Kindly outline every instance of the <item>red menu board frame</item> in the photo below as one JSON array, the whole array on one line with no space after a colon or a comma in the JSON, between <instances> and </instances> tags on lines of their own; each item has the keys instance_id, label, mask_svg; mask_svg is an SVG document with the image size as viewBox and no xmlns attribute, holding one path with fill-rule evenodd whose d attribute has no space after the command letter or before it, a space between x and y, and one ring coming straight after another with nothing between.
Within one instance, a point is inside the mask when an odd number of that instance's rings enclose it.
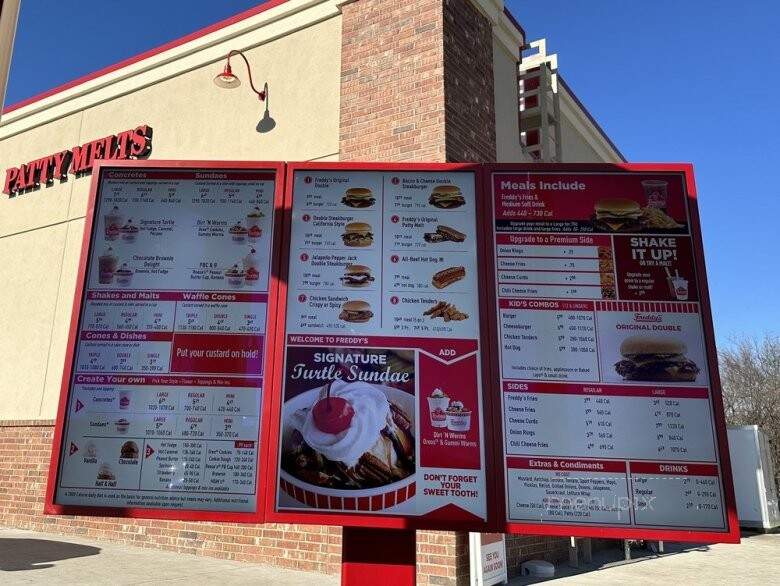
<instances>
[{"instance_id":1,"label":"red menu board frame","mask_svg":"<svg viewBox=\"0 0 780 586\"><path fill-rule=\"evenodd\" d=\"M267 476L266 441L269 426L268 417L274 370L274 347L270 342L275 339L275 323L272 317L277 311L278 272L285 182L285 164L281 162L177 160L130 160L126 161L97 161L92 173L92 180L86 212L80 257L57 414L54 431L43 514L58 515L83 515L146 519L256 523L264 523L265 505L264 476ZM78 338L88 274L89 260L95 243L96 205L103 174L110 169L208 170L247 170L266 171L275 175L273 202L274 213L273 224L274 235L270 253L270 273L268 300L268 313L266 337L269 342L265 358L264 377L268 384L264 385L261 406L257 470L255 481L256 509L253 513L245 512L206 511L178 508L171 509L64 505L55 503L56 493L61 467L62 446L77 350Z\"/></svg>"},{"instance_id":2,"label":"red menu board frame","mask_svg":"<svg viewBox=\"0 0 780 586\"><path fill-rule=\"evenodd\" d=\"M697 203L693 166L686 164L490 164L360 163L307 163L163 160L159 161L99 161L94 169L85 223L67 351L54 434L44 513L58 515L68 514L175 520L261 523L268 522L316 524L385 529L422 529L476 531L504 531L517 534L659 540L739 542L739 531L726 432ZM497 302L491 291L495 288L497 268L494 257L494 218L493 175L500 172L527 173L660 173L681 175L686 190L691 240L707 361L725 507L726 531L626 528L605 524L597 526L506 521L507 513L502 442L503 416L501 402ZM328 513L276 509L278 482L277 472L284 370L282 366L286 349L285 334L294 179L296 171L435 172L472 172L475 179L476 227L484 230L476 239L478 270L477 281L486 293L479 296L480 340L484 435L484 460L487 504L486 521L455 521L445 518L428 519L412 516L372 514L369 510ZM119 508L59 505L54 502L60 469L61 452L89 261L92 252L96 203L102 172L111 168L194 169L247 169L266 170L276 173L274 200L274 229L268 309L269 313L266 336L265 381L262 403L256 484L257 509L255 513L217 512L175 509Z\"/></svg>"},{"instance_id":3,"label":"red menu board frame","mask_svg":"<svg viewBox=\"0 0 780 586\"><path fill-rule=\"evenodd\" d=\"M603 538L738 543L740 536L728 446L721 388L717 365L717 355L708 289L693 166L689 164L599 164L583 163L579 164L491 164L484 167L484 192L490 201L483 225L489 260L487 281L491 288L495 287L497 270L494 247L495 205L493 178L495 173L525 173L534 174L577 173L603 174L626 173L644 174L660 173L680 175L687 193L687 205L690 222L690 231L699 297L713 409L713 414L721 472L723 501L725 505L725 531L645 528L623 528L606 523L595 526L576 525L562 523L508 522L506 482L503 458L503 417L501 401L496 398L501 391L499 333L497 311L490 311L487 324L490 331L491 379L494 385L493 418L496 436L494 448L494 463L498 487L495 504L502 529L508 533Z\"/></svg>"},{"instance_id":4,"label":"red menu board frame","mask_svg":"<svg viewBox=\"0 0 780 586\"><path fill-rule=\"evenodd\" d=\"M479 366L482 375L485 468L486 472L487 517L486 521L454 521L446 518L428 519L412 516L374 515L367 511L346 512L342 514L299 511L276 511L278 480L276 473L266 476L266 521L274 523L298 523L388 529L486 531L495 526L497 520L495 507L496 479L489 471L493 463L493 447L496 441L491 422L493 387L487 376L490 362L488 355L485 334L490 311L489 295L481 295L479 300L481 362ZM436 172L470 172L474 173L477 208L476 226L478 230L487 216L483 187L482 165L474 164L359 163L317 163L288 163L284 210L286 222L282 232L287 235L281 255L279 299L286 300L288 292L290 242L292 227L293 187L296 171L321 171ZM274 390L267 456L269 464L277 467L281 421L282 394L284 370L281 366L274 373ZM279 311L276 325L277 339L274 353L281 361L286 349L286 312ZM486 275L485 239L477 236L478 282L484 286ZM280 301L281 308L287 301Z\"/></svg>"}]
</instances>

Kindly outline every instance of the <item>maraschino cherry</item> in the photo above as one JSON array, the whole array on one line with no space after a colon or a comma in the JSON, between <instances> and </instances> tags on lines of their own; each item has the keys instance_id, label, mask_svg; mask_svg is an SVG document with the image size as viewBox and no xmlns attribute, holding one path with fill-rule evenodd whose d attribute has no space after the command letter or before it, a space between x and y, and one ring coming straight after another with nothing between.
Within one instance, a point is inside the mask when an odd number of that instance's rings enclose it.
<instances>
[{"instance_id":1,"label":"maraschino cherry","mask_svg":"<svg viewBox=\"0 0 780 586\"><path fill-rule=\"evenodd\" d=\"M326 392L326 397L318 401L314 406L312 412L315 424L322 432L333 434L338 434L349 428L352 419L354 415L354 410L348 401L342 398L330 396L332 382L327 385Z\"/></svg>"}]
</instances>

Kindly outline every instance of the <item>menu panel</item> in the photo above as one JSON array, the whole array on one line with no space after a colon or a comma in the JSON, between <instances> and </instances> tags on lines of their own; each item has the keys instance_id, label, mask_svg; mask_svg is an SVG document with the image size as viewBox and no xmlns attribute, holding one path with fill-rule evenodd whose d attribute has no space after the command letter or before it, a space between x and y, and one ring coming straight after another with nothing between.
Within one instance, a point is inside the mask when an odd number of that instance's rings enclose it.
<instances>
[{"instance_id":1,"label":"menu panel","mask_svg":"<svg viewBox=\"0 0 780 586\"><path fill-rule=\"evenodd\" d=\"M625 172L607 173L495 172L492 176L498 332L507 512L508 522L725 531L727 527L717 437L692 242L685 184L682 174Z\"/></svg>"},{"instance_id":2,"label":"menu panel","mask_svg":"<svg viewBox=\"0 0 780 586\"><path fill-rule=\"evenodd\" d=\"M256 512L261 402L263 393L276 181L276 171L259 169L162 169L164 168L106 168L100 175L81 314L65 423L56 504L71 505L241 512Z\"/></svg>"},{"instance_id":3,"label":"menu panel","mask_svg":"<svg viewBox=\"0 0 780 586\"><path fill-rule=\"evenodd\" d=\"M479 521L487 518L480 338L477 209L475 173L470 171L360 171L321 167L293 169L290 251L279 452L279 474L276 509L281 512L357 513L419 517L449 521Z\"/></svg>"}]
</instances>

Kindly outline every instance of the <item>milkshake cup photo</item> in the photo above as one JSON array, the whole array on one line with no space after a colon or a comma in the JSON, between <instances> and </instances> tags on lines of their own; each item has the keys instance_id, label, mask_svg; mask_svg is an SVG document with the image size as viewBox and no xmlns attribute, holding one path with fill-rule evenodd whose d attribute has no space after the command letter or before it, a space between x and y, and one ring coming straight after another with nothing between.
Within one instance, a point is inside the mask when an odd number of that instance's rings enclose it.
<instances>
[{"instance_id":1,"label":"milkshake cup photo","mask_svg":"<svg viewBox=\"0 0 780 586\"><path fill-rule=\"evenodd\" d=\"M450 403L450 398L441 389L437 388L431 394L428 398L428 402L431 420L431 426L439 428L443 428L447 427L447 418L446 411Z\"/></svg>"},{"instance_id":2,"label":"milkshake cup photo","mask_svg":"<svg viewBox=\"0 0 780 586\"><path fill-rule=\"evenodd\" d=\"M674 277L672 281L676 297L678 301L687 301L689 293L688 292L688 280L680 277Z\"/></svg>"},{"instance_id":3,"label":"milkshake cup photo","mask_svg":"<svg viewBox=\"0 0 780 586\"><path fill-rule=\"evenodd\" d=\"M644 180L642 184L645 194L648 207L660 209L665 212L667 207L668 184L666 181L656 180Z\"/></svg>"},{"instance_id":4,"label":"milkshake cup photo","mask_svg":"<svg viewBox=\"0 0 780 586\"><path fill-rule=\"evenodd\" d=\"M689 281L680 275L677 270L673 276L667 267L666 271L668 287L672 298L678 301L687 301L689 296Z\"/></svg>"}]
</instances>

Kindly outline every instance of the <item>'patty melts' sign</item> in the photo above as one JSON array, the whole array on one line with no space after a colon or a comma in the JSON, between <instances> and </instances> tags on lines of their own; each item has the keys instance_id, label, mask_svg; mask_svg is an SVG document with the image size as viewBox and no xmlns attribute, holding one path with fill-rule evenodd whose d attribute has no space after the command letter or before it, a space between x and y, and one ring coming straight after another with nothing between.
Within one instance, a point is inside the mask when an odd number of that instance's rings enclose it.
<instances>
[{"instance_id":1,"label":"'patty melts' sign","mask_svg":"<svg viewBox=\"0 0 780 586\"><path fill-rule=\"evenodd\" d=\"M11 197L30 191L40 189L41 185L52 185L56 180L65 181L69 173L77 176L90 172L96 160L122 160L147 157L152 151L152 128L146 124L135 128L89 142L82 145L48 155L6 170L3 193Z\"/></svg>"}]
</instances>

